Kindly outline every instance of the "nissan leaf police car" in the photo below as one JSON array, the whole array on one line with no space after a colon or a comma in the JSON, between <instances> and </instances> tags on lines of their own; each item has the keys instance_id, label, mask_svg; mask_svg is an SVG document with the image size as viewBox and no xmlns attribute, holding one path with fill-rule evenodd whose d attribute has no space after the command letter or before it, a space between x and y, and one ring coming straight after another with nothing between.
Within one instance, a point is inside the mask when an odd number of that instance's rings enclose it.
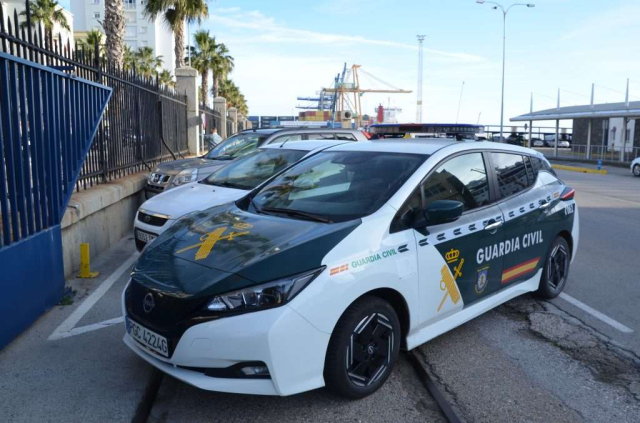
<instances>
[{"instance_id":1,"label":"nissan leaf police car","mask_svg":"<svg viewBox=\"0 0 640 423\"><path fill-rule=\"evenodd\" d=\"M374 392L389 378L401 348L410 350L523 293L534 292L545 299L557 296L564 289L579 240L578 212L573 190L558 179L545 158L531 149L489 142L463 142L445 138L437 140L403 139L350 143L332 147L301 161L235 202L191 214L176 222L144 250L121 297L126 321L125 343L143 359L177 379L206 390L252 394L289 395L325 386L346 397L361 398Z\"/></svg>"}]
</instances>

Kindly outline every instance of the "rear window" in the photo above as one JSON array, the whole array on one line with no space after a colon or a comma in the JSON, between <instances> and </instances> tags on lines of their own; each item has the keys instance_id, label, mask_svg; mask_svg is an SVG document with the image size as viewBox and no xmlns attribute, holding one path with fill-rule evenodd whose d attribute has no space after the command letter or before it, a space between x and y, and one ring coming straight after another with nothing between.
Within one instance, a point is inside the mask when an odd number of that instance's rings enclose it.
<instances>
[{"instance_id":1,"label":"rear window","mask_svg":"<svg viewBox=\"0 0 640 423\"><path fill-rule=\"evenodd\" d=\"M531 185L525 164L524 158L522 155L506 153L491 153L492 160L497 178L500 198L506 198L525 190Z\"/></svg>"}]
</instances>

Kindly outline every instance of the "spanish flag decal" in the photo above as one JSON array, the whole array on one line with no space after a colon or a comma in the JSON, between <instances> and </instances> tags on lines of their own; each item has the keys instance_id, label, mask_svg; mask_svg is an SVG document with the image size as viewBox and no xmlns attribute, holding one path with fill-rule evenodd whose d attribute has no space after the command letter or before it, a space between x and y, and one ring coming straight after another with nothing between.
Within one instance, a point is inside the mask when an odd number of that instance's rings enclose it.
<instances>
[{"instance_id":1,"label":"spanish flag decal","mask_svg":"<svg viewBox=\"0 0 640 423\"><path fill-rule=\"evenodd\" d=\"M534 271L538 264L540 260L539 256L538 258L532 259L522 263L510 268L503 271L502 276L501 283L504 284L508 283L517 278L530 272Z\"/></svg>"}]
</instances>

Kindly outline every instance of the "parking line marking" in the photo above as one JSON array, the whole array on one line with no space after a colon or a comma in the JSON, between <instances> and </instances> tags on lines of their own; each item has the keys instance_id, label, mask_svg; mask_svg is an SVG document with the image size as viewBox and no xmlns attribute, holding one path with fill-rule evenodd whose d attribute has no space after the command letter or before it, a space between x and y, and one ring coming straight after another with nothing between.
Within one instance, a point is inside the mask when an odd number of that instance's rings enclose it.
<instances>
[{"instance_id":1,"label":"parking line marking","mask_svg":"<svg viewBox=\"0 0 640 423\"><path fill-rule=\"evenodd\" d=\"M70 336L66 334L72 331L76 325L82 318L97 302L126 271L137 259L140 254L135 254L128 259L119 267L106 279L103 281L93 293L89 295L71 315L57 327L55 331L49 336L48 340L55 340Z\"/></svg>"},{"instance_id":2,"label":"parking line marking","mask_svg":"<svg viewBox=\"0 0 640 423\"><path fill-rule=\"evenodd\" d=\"M628 327L624 325L596 310L576 299L562 292L559 296L561 298L607 324L620 331L624 333L633 333L634 331Z\"/></svg>"},{"instance_id":3,"label":"parking line marking","mask_svg":"<svg viewBox=\"0 0 640 423\"><path fill-rule=\"evenodd\" d=\"M75 328L67 332L62 332L57 335L56 338L52 339L53 335L48 340L61 339L81 334L95 330L108 327L120 323L124 322L124 316L119 317L93 324Z\"/></svg>"}]
</instances>

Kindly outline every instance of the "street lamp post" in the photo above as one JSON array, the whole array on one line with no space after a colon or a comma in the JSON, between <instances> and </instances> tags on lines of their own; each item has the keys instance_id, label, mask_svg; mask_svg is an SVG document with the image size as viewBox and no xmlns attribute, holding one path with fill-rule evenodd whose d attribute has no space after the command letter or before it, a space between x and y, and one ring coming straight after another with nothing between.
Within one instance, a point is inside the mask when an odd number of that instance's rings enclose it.
<instances>
[{"instance_id":1,"label":"street lamp post","mask_svg":"<svg viewBox=\"0 0 640 423\"><path fill-rule=\"evenodd\" d=\"M500 142L504 142L503 129L504 107L504 96L505 74L505 66L506 44L506 18L509 11L512 7L517 6L525 6L529 8L535 7L535 5L530 3L516 3L511 5L506 9L500 4L495 2L482 0L476 0L476 3L481 4L487 3L494 5L493 9L497 9L500 8L503 14L503 46L502 69L502 77L501 100L500 132Z\"/></svg>"}]
</instances>

